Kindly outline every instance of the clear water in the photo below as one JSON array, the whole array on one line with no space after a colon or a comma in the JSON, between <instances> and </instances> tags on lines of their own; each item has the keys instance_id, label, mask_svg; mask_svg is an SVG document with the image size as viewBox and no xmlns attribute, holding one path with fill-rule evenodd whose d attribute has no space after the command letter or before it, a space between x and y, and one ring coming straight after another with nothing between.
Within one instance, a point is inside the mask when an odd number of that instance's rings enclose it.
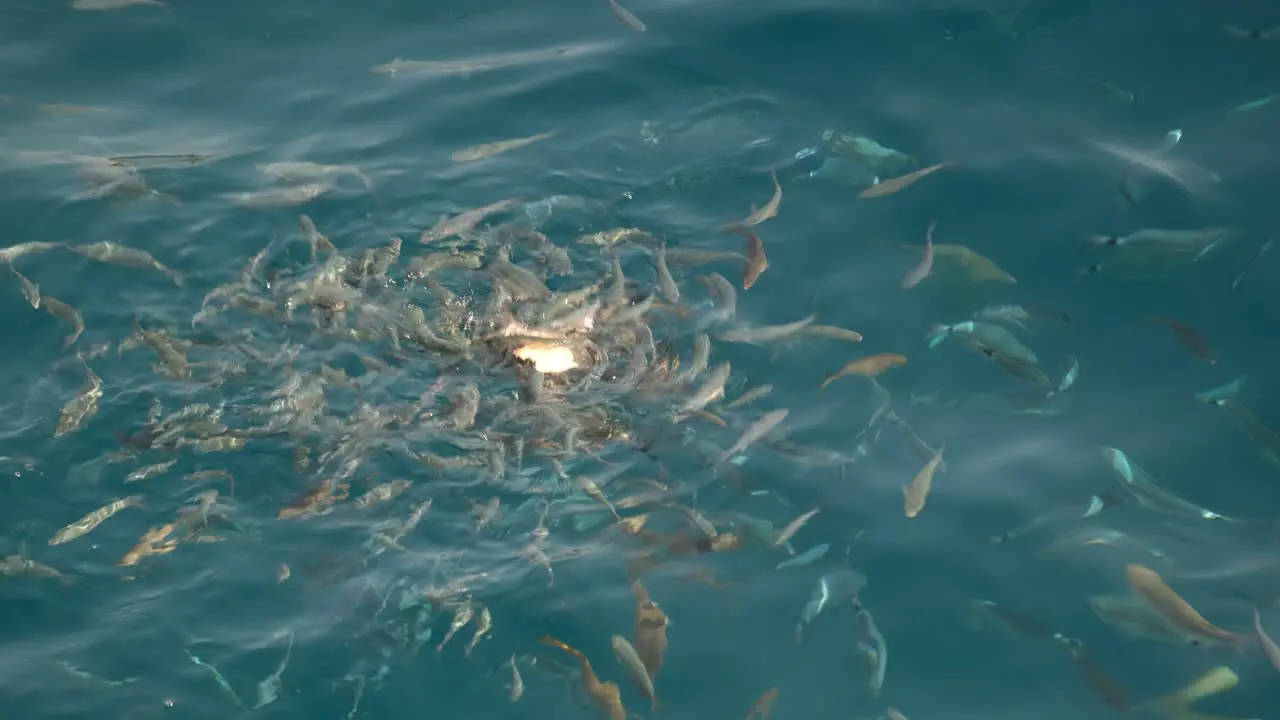
<instances>
[{"instance_id":1,"label":"clear water","mask_svg":"<svg viewBox=\"0 0 1280 720\"><path fill-rule=\"evenodd\" d=\"M1093 694L1063 646L970 626L971 601L982 598L1031 614L1085 645L1135 702L1178 688L1211 666L1231 665L1241 685L1202 707L1228 717L1275 717L1280 699L1263 655L1127 640L1089 611L1086 596L1125 592L1125 563L1149 563L1216 625L1246 633L1252 597L1280 633L1272 526L1280 493L1274 470L1226 415L1193 395L1245 375L1240 402L1277 424L1276 254L1264 254L1233 291L1231 280L1274 230L1276 103L1227 115L1229 109L1280 90L1280 42L1232 37L1221 24L1262 29L1280 25L1278 11L1261 3L1084 2L984 3L631 0L648 32L629 31L602 0L461 3L189 2L82 13L65 2L12 0L0 8L0 208L5 243L112 241L145 250L186 277L181 289L160 274L101 264L63 249L18 259L15 268L85 316L80 351L129 335L135 318L200 342L191 358L225 357L228 338L251 326L264 347L303 341L302 368L332 357L334 342L241 313L191 331L203 294L238 277L247 259L269 244L300 264L298 213L305 212L347 254L405 237L403 267L437 217L511 197L523 202L500 220L526 219L570 251L582 277L606 275L608 264L574 237L614 227L643 227L676 248L741 250L741 239L718 229L767 200L772 169L786 190L778 217L758 227L771 267L739 301L739 320L760 325L807 316L864 333L861 345L812 338L771 348L717 343L712 362L732 361L731 394L767 382L774 393L733 417L744 424L766 409L787 408L791 441L851 454L871 411L865 382L851 377L819 392L821 378L861 354L903 352L910 361L882 377L898 414L947 457L922 516L905 520L900 489L922 465L894 434L849 467L802 463L763 444L748 450L741 472L756 496L721 485L669 436L661 445L671 487L703 485L696 502L710 516L742 511L782 525L811 506L823 509L793 540L798 551L826 541L833 549L812 567L774 570L785 554L761 544L693 560L732 585L718 589L660 570L644 582L670 619L670 648L657 686L668 717L742 717L766 688L779 687L777 717L878 717L891 705L910 718L1099 717L1117 713ZM5 554L22 553L75 579L73 585L22 575L0 581L0 697L11 718L230 718L241 711L183 651L217 665L246 706L295 636L279 700L251 714L276 717L346 717L358 675L369 677L357 717L588 716L538 640L546 632L584 650L636 714L650 711L610 657L609 635L631 635L634 605L616 530L577 531L553 513L552 547L577 546L579 558L556 557L554 588L540 569L513 555L535 522L519 489L452 482L388 452L368 456L351 490L404 475L416 481L409 494L364 513L345 503L321 519L278 522L275 513L309 487L288 438L255 439L237 453L150 452L117 464L103 461L144 424L152 397L171 412L192 401L260 407L284 377L279 367L219 386L157 377L146 349L89 360L105 384L100 411L78 432L53 438L59 410L85 382L61 322L26 305L15 278L3 295L2 525ZM1049 510L1121 490L1097 448L1120 447L1171 491L1244 522L1232 525L1167 517L1128 503L1091 519L1163 549L1167 562L1121 547L1093 546L1046 558L1037 551L1082 523L1065 522L1000 545L989 539ZM926 332L999 302L1065 311L1075 323L1034 322L1022 337L1055 383L1075 354L1082 372L1061 415L1015 415L990 409L1033 401L1040 394L952 341L927 349ZM1161 279L1083 275L1085 234L1231 225L1232 239L1203 260ZM493 613L494 635L464 658L471 627L437 654L448 611L431 619L436 638L412 656L390 634L405 615L379 608L386 595L479 570L470 592ZM148 528L168 522L198 489L180 478L203 468L234 475L233 528L222 543L186 544L127 569L115 564ZM880 696L867 692L848 601L821 613L797 645L793 626L821 574L848 565L868 578L860 597L888 641L891 659ZM858 200L870 173L823 147L823 130L866 136L913 157L908 169L948 160L959 164L888 198ZM243 209L227 195L271 188L259 165L298 160L360 167L373 187L349 177L301 207ZM174 199L76 198L90 188L71 155L209 154L201 165L141 168L149 187ZM933 219L938 243L969 245L1018 279L974 289L937 274L908 292L899 283ZM1116 188L1126 165L1088 140L1150 151L1175 127L1185 134L1169 156L1213 171L1219 180L1187 190L1147 173L1134 174L1131 205ZM393 60L457 60L552 49L533 61L457 74L369 71ZM427 496L436 502L405 548L366 559L369 524L402 517ZM134 491L148 498L77 541L50 547L46 539L87 511ZM416 396L438 378L440 364L413 354L375 402ZM1175 316L1205 333L1219 361L1209 366L1144 316ZM555 130L553 138L477 163L453 163L455 149ZM738 265L675 269L690 304L709 308L696 276L714 268L737 283ZM471 506L498 495L506 512L478 535ZM520 656L527 694L508 704L506 659ZM739 430L689 423L699 438L728 447ZM652 283L644 251L624 251L629 278ZM164 475L125 486L132 469L176 457ZM454 290L488 287L481 272L449 275ZM137 679L114 687L70 674L61 662L108 680ZM600 450L612 461L636 455L620 440ZM331 404L335 424L354 410L351 396ZM659 475L643 457L632 479Z\"/></svg>"}]
</instances>

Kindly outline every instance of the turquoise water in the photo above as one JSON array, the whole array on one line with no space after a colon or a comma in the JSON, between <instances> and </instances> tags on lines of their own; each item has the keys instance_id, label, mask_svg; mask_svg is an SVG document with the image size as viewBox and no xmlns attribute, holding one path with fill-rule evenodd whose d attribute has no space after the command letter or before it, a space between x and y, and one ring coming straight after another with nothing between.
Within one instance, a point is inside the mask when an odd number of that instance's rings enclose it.
<instances>
[{"instance_id":1,"label":"turquoise water","mask_svg":"<svg viewBox=\"0 0 1280 720\"><path fill-rule=\"evenodd\" d=\"M40 562L62 578L31 569L0 578L0 696L11 717L157 718L592 715L578 695L572 659L537 642L546 632L582 650L635 715L742 717L767 688L779 688L775 717L881 717L891 706L911 719L1120 715L1091 689L1064 642L1020 636L974 618L980 598L1032 615L1082 646L1137 704L1227 664L1240 684L1197 707L1239 719L1276 716L1275 672L1262 653L1128 638L1090 611L1089 596L1127 593L1126 563L1148 564L1216 626L1251 635L1251 600L1280 633L1275 545L1276 470L1228 413L1194 396L1244 376L1236 402L1276 424L1276 252L1249 259L1275 233L1273 133L1280 102L1228 113L1280 90L1279 42L1224 32L1280 26L1276 11L1260 3L1028 3L827 3L630 1L648 31L633 32L602 1L462 4L175 2L79 12L67 2L8 3L0 36L0 204L5 244L113 242L148 252L179 276L104 263L60 247L12 259L15 270L83 315L84 334L64 348L71 324L26 303L16 274L4 273L3 554ZM614 228L642 228L675 250L743 251L742 237L719 231L769 199L772 170L785 191L777 217L756 226L770 265L749 292L741 290L741 260L671 266L688 315L648 314L656 341L672 339L687 371L694 334L720 332L702 275L717 271L739 287L736 322L751 327L805 318L863 333L861 344L804 335L760 346L715 341L710 364L732 363L727 399L766 383L774 390L754 404L672 424L666 415L697 383L619 395L608 412L628 432L588 438L561 463L574 477L623 470L601 486L614 504L661 484L724 532L744 533L741 512L781 527L810 508L822 508L791 540L797 552L828 542L831 551L808 567L774 569L789 555L756 536L737 551L677 558L645 574L642 583L669 618L669 648L655 686L665 710L655 714L610 655L610 635L633 636L635 601L625 568L644 543L622 534L574 484L557 485L550 461L561 441L531 433L520 463L509 447L498 480L484 451L503 435L484 431L515 400L517 368L485 351L464 363L384 334L345 339L305 306L290 320L229 308L192 323L208 292L237 280L252 256L269 249L250 285L280 309L291 285L315 273L297 218L304 212L346 257L405 238L399 262L352 285L347 325L387 327L406 292L434 319L441 311L430 291L404 280L412 258L439 249L416 242L442 216L512 198L471 235L488 240L483 263L511 233L536 228L570 253L575 274L547 280L553 290L609 281L611 256L577 237ZM955 337L928 348L929 330L1003 303L1039 310L1017 334L1055 387L1076 356L1080 379L1051 404L1045 387L1011 377ZM891 659L878 697L868 690L849 599L833 600L796 641L795 624L821 577L847 567L867 578L859 598L885 636ZM928 460L884 420L869 382L855 376L817 387L848 360L901 352L909 361L879 377L896 415L947 461L920 516L904 519L902 490ZM1191 262L1086 249L1086 235L1230 226L1230 238ZM168 415L196 402L223 409L202 432L248 438L243 450L205 452L190 444L144 448L154 402ZM1169 491L1241 522L1196 519L1141 506L1121 486L1099 447L1118 447ZM346 499L318 518L276 519L301 493L343 472L353 498L397 477L414 481L401 496L365 509ZM147 530L176 520L203 490L220 491L211 527L127 568L117 564ZM931 221L936 244L966 245L1017 281L971 283L943 253L920 286L901 288ZM136 321L149 330L168 329L190 361L190 378L164 376L150 347L118 351ZM86 384L78 351L103 382L99 409L79 429L54 438L60 411ZM717 471L695 447L729 448L752 420L784 407L783 424ZM653 242L629 239L618 250L633 300L654 291ZM473 623L437 653L456 602L489 609L494 631L466 658ZM432 275L483 316L492 283L484 270L451 269ZM477 430L441 430L453 392L470 380L483 388ZM58 530L113 498L146 496L81 538L50 545ZM271 404L314 400L322 362L362 379L359 393L330 376L318 415L279 413ZM956 164L888 197L858 198L869 184L947 160ZM1085 527L1118 530L1135 540L1042 554L1044 547ZM1202 332L1217 361L1210 365L1146 316L1173 316ZM311 182L322 192L303 203L245 208L246 195ZM698 537L679 512L652 502L619 513L650 512L651 533ZM303 180L272 179L261 167L290 160L358 168ZM472 163L451 159L462 147L553 132L552 137ZM545 500L554 582L524 555ZM878 165L846 150L855 135L911 157ZM279 699L257 710L258 683L277 669L293 637ZM412 459L423 451L483 461L478 467L439 471ZM1061 508L1062 520L999 544L991 538ZM580 406L622 383L608 374L587 392L543 401ZM1135 170L1098 143L1127 149L1177 175ZM431 510L395 543L385 538L427 499ZM1125 501L1082 520L1091 497L1104 492ZM527 689L517 704L507 700L513 655ZM472 64L380 70L397 59ZM527 244L514 242L513 262L539 270ZM125 482L133 470L173 460L153 478ZM190 153L200 162L105 158ZM503 510L480 531L476 519L493 497ZM1124 260L1137 263L1131 273L1081 273ZM234 699L188 653L218 667ZM434 636L414 653L412 635L430 626ZM720 588L688 577L712 570ZM449 602L431 609L424 587Z\"/></svg>"}]
</instances>

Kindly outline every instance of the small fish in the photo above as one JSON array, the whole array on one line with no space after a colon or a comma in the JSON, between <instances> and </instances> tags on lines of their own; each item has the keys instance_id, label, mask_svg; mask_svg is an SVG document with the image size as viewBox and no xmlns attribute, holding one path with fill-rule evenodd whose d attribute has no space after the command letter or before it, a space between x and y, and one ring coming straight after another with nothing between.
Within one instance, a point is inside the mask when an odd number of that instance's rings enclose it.
<instances>
[{"instance_id":1,"label":"small fish","mask_svg":"<svg viewBox=\"0 0 1280 720\"><path fill-rule=\"evenodd\" d=\"M892 368L907 364L906 356L894 353L883 353L858 359L847 363L840 371L826 377L820 388L825 388L836 380L851 375L875 378Z\"/></svg>"},{"instance_id":2,"label":"small fish","mask_svg":"<svg viewBox=\"0 0 1280 720\"><path fill-rule=\"evenodd\" d=\"M870 612L863 607L855 596L853 605L856 609L857 639L857 650L864 663L864 668L868 676L868 685L873 697L878 697L884 683L887 666L887 643L878 628Z\"/></svg>"},{"instance_id":3,"label":"small fish","mask_svg":"<svg viewBox=\"0 0 1280 720\"><path fill-rule=\"evenodd\" d=\"M823 543L798 554L779 563L775 568L779 570L788 568L803 567L810 565L822 558L830 550L830 543Z\"/></svg>"},{"instance_id":4,"label":"small fish","mask_svg":"<svg viewBox=\"0 0 1280 720\"><path fill-rule=\"evenodd\" d=\"M644 33L647 29L646 25L633 14L618 3L617 0L608 0L609 6L617 19L629 28L638 33Z\"/></svg>"},{"instance_id":5,"label":"small fish","mask_svg":"<svg viewBox=\"0 0 1280 720\"><path fill-rule=\"evenodd\" d=\"M678 303L680 299L680 293L679 288L671 274L666 260L666 243L662 242L655 252L655 264L660 288L666 300L672 303Z\"/></svg>"},{"instance_id":6,"label":"small fish","mask_svg":"<svg viewBox=\"0 0 1280 720\"><path fill-rule=\"evenodd\" d=\"M1274 102L1280 95L1274 94L1269 96L1251 101L1246 102L1234 107L1226 112L1226 116L1228 116L1241 112L1262 108Z\"/></svg>"},{"instance_id":7,"label":"small fish","mask_svg":"<svg viewBox=\"0 0 1280 720\"><path fill-rule=\"evenodd\" d=\"M482 639L491 633L493 625L491 613L487 607L482 607L476 618L474 635L464 651L464 656L469 657L474 649Z\"/></svg>"},{"instance_id":8,"label":"small fish","mask_svg":"<svg viewBox=\"0 0 1280 720\"><path fill-rule=\"evenodd\" d=\"M633 644L650 678L656 678L663 664L668 642L666 632L669 620L657 603L653 602L644 586L637 579L631 582L632 590L636 598L633 635Z\"/></svg>"},{"instance_id":9,"label":"small fish","mask_svg":"<svg viewBox=\"0 0 1280 720\"><path fill-rule=\"evenodd\" d=\"M931 489L934 474L942 460L945 444L938 451L930 461L918 473L909 486L903 485L903 491L905 504L904 509L906 517L915 518L923 509Z\"/></svg>"},{"instance_id":10,"label":"small fish","mask_svg":"<svg viewBox=\"0 0 1280 720\"><path fill-rule=\"evenodd\" d=\"M744 226L733 226L733 231L743 235L747 241L747 262L744 270L743 285L744 290L750 289L769 266L763 244L759 237Z\"/></svg>"},{"instance_id":11,"label":"small fish","mask_svg":"<svg viewBox=\"0 0 1280 720\"><path fill-rule=\"evenodd\" d=\"M655 710L661 705L657 699L653 681L635 649L627 639L615 634L611 638L611 644L615 658L627 673L629 677L645 697L651 701L651 705Z\"/></svg>"},{"instance_id":12,"label":"small fish","mask_svg":"<svg viewBox=\"0 0 1280 720\"><path fill-rule=\"evenodd\" d=\"M1168 317L1152 316L1145 318L1150 322L1168 327L1179 341L1199 357L1203 359L1210 365L1216 364L1217 361L1212 349L1205 338L1195 329L1176 319Z\"/></svg>"},{"instance_id":13,"label":"small fish","mask_svg":"<svg viewBox=\"0 0 1280 720\"><path fill-rule=\"evenodd\" d=\"M277 585L281 584L291 577L291 571L290 566L286 563L281 563L278 569L277 576Z\"/></svg>"},{"instance_id":14,"label":"small fish","mask_svg":"<svg viewBox=\"0 0 1280 720\"><path fill-rule=\"evenodd\" d=\"M1069 357L1069 366L1058 386L1050 390L1045 397L1048 399L1060 394L1072 387L1078 378L1080 370L1078 357L1074 355Z\"/></svg>"},{"instance_id":15,"label":"small fish","mask_svg":"<svg viewBox=\"0 0 1280 720\"><path fill-rule=\"evenodd\" d=\"M58 425L54 433L55 438L79 429L87 419L95 415L99 408L99 401L103 395L102 384L101 380L86 363L87 383L78 395L61 408Z\"/></svg>"},{"instance_id":16,"label":"small fish","mask_svg":"<svg viewBox=\"0 0 1280 720\"><path fill-rule=\"evenodd\" d=\"M185 283L183 275L160 262L148 252L106 241L88 244L69 246L72 251L103 263L138 269L153 269L161 272L179 287L183 287Z\"/></svg>"},{"instance_id":17,"label":"small fish","mask_svg":"<svg viewBox=\"0 0 1280 720\"><path fill-rule=\"evenodd\" d=\"M913 184L921 179L938 171L956 167L958 163L947 161L915 171L905 175L879 182L861 191L858 197L869 198L886 196L900 191Z\"/></svg>"},{"instance_id":18,"label":"small fish","mask_svg":"<svg viewBox=\"0 0 1280 720\"><path fill-rule=\"evenodd\" d=\"M586 656L576 649L549 635L544 635L539 639L543 644L560 649L572 655L579 661L582 687L586 694L596 705L599 710L611 720L627 720L628 714L622 703L620 691L616 683L600 681Z\"/></svg>"},{"instance_id":19,"label":"small fish","mask_svg":"<svg viewBox=\"0 0 1280 720\"><path fill-rule=\"evenodd\" d=\"M51 546L63 544L87 534L120 511L130 507L143 507L145 500L143 495L135 495L115 500L89 513L80 519L58 531L47 543Z\"/></svg>"},{"instance_id":20,"label":"small fish","mask_svg":"<svg viewBox=\"0 0 1280 720\"><path fill-rule=\"evenodd\" d=\"M720 341L737 343L760 344L777 341L799 333L814 322L816 315L811 314L795 322L778 325L732 328L722 332L719 337Z\"/></svg>"},{"instance_id":21,"label":"small fish","mask_svg":"<svg viewBox=\"0 0 1280 720\"><path fill-rule=\"evenodd\" d=\"M512 679L509 694L509 702L513 703L519 701L523 695L524 691L524 684L515 661L515 656L513 653L510 658L509 663L512 673Z\"/></svg>"},{"instance_id":22,"label":"small fish","mask_svg":"<svg viewBox=\"0 0 1280 720\"><path fill-rule=\"evenodd\" d=\"M729 410L745 406L771 393L773 389L773 385L761 385L753 388L749 390L723 406L724 409Z\"/></svg>"},{"instance_id":23,"label":"small fish","mask_svg":"<svg viewBox=\"0 0 1280 720\"><path fill-rule=\"evenodd\" d=\"M451 160L456 163L472 162L515 150L549 138L553 137L557 131L549 131L526 137L492 142L460 149L451 154Z\"/></svg>"},{"instance_id":24,"label":"small fish","mask_svg":"<svg viewBox=\"0 0 1280 720\"><path fill-rule=\"evenodd\" d=\"M130 473L126 478L124 482L128 483L141 481L149 479L161 474L176 464L177 459L173 459L165 462L151 464L137 469Z\"/></svg>"},{"instance_id":25,"label":"small fish","mask_svg":"<svg viewBox=\"0 0 1280 720\"><path fill-rule=\"evenodd\" d=\"M795 518L776 534L772 542L772 546L776 548L786 546L789 542L808 521L820 512L820 508L815 507L811 510L804 513Z\"/></svg>"},{"instance_id":26,"label":"small fish","mask_svg":"<svg viewBox=\"0 0 1280 720\"><path fill-rule=\"evenodd\" d=\"M75 344L85 330L85 325L81 314L72 306L56 298L44 295L40 300L40 308L45 310L50 314L73 325L73 332L66 337L63 344L64 348L68 348Z\"/></svg>"},{"instance_id":27,"label":"small fish","mask_svg":"<svg viewBox=\"0 0 1280 720\"><path fill-rule=\"evenodd\" d=\"M1275 238L1271 238L1261 244L1248 261L1243 265L1233 281L1231 287L1234 291L1243 279L1245 275L1258 261L1261 257L1267 253L1275 242Z\"/></svg>"},{"instance_id":28,"label":"small fish","mask_svg":"<svg viewBox=\"0 0 1280 720\"><path fill-rule=\"evenodd\" d=\"M1158 573L1142 565L1131 564L1126 567L1126 576L1135 594L1144 600L1173 626L1183 631L1229 643L1239 651L1243 652L1247 639L1242 636L1220 629L1207 621L1189 604L1165 583Z\"/></svg>"},{"instance_id":29,"label":"small fish","mask_svg":"<svg viewBox=\"0 0 1280 720\"><path fill-rule=\"evenodd\" d=\"M252 709L259 709L274 702L278 699L282 689L282 676L290 659L293 645L294 636L291 630L288 634L288 644L283 658L275 671L258 683L257 701Z\"/></svg>"},{"instance_id":30,"label":"small fish","mask_svg":"<svg viewBox=\"0 0 1280 720\"><path fill-rule=\"evenodd\" d=\"M773 708L778 697L779 691L777 687L773 687L766 691L753 705L746 716L745 720L769 720L772 714Z\"/></svg>"},{"instance_id":31,"label":"small fish","mask_svg":"<svg viewBox=\"0 0 1280 720\"><path fill-rule=\"evenodd\" d=\"M332 186L326 183L308 183L293 186L270 188L258 191L229 193L223 195L226 200L237 206L256 209L297 206L307 203L332 189Z\"/></svg>"},{"instance_id":32,"label":"small fish","mask_svg":"<svg viewBox=\"0 0 1280 720\"><path fill-rule=\"evenodd\" d=\"M1069 653L1081 671L1090 689L1108 705L1122 712L1127 712L1132 708L1127 692L1098 665L1085 651L1084 647L1079 642L1072 642L1067 645Z\"/></svg>"},{"instance_id":33,"label":"small fish","mask_svg":"<svg viewBox=\"0 0 1280 720\"><path fill-rule=\"evenodd\" d=\"M724 452L720 457L717 464L722 464L734 456L744 451L753 443L768 436L770 432L787 417L789 410L785 409L778 409L765 414L748 426L734 445Z\"/></svg>"},{"instance_id":34,"label":"small fish","mask_svg":"<svg viewBox=\"0 0 1280 720\"><path fill-rule=\"evenodd\" d=\"M902 282L902 289L912 289L931 274L934 259L933 233L937 223L936 219L928 226L924 255L919 264L908 273Z\"/></svg>"},{"instance_id":35,"label":"small fish","mask_svg":"<svg viewBox=\"0 0 1280 720\"><path fill-rule=\"evenodd\" d=\"M463 602L455 607L448 631L437 647L437 652L442 652L447 643L456 635L458 631L472 620L474 616L474 609L470 602Z\"/></svg>"},{"instance_id":36,"label":"small fish","mask_svg":"<svg viewBox=\"0 0 1280 720\"><path fill-rule=\"evenodd\" d=\"M986 600L976 600L973 604L973 611L993 618L1000 622L1006 628L1023 636L1034 639L1062 639L1061 635L1044 623L1036 618L1020 611L1004 607L992 601Z\"/></svg>"},{"instance_id":37,"label":"small fish","mask_svg":"<svg viewBox=\"0 0 1280 720\"><path fill-rule=\"evenodd\" d=\"M38 286L16 270L10 261L9 266L11 271L19 282L22 291L25 298L34 309L39 309L41 298Z\"/></svg>"},{"instance_id":38,"label":"small fish","mask_svg":"<svg viewBox=\"0 0 1280 720\"><path fill-rule=\"evenodd\" d=\"M1260 613L1256 605L1253 609L1255 635L1268 660L1277 671L1280 671L1280 648L1267 634L1262 626Z\"/></svg>"},{"instance_id":39,"label":"small fish","mask_svg":"<svg viewBox=\"0 0 1280 720\"><path fill-rule=\"evenodd\" d=\"M824 338L856 343L863 341L863 335L856 331L840 327L825 325L815 325L807 326L801 330L801 334L811 335Z\"/></svg>"},{"instance_id":40,"label":"small fish","mask_svg":"<svg viewBox=\"0 0 1280 720\"><path fill-rule=\"evenodd\" d=\"M105 11L121 9L137 5L153 5L168 9L168 4L160 0L73 0L71 7L76 10L87 11Z\"/></svg>"},{"instance_id":41,"label":"small fish","mask_svg":"<svg viewBox=\"0 0 1280 720\"><path fill-rule=\"evenodd\" d=\"M746 227L757 225L777 215L782 197L782 189L778 181L776 172L771 172L771 177L774 187L774 192L769 202L759 209L753 209L753 213L736 225ZM731 225L728 229L735 230L735 226Z\"/></svg>"}]
</instances>

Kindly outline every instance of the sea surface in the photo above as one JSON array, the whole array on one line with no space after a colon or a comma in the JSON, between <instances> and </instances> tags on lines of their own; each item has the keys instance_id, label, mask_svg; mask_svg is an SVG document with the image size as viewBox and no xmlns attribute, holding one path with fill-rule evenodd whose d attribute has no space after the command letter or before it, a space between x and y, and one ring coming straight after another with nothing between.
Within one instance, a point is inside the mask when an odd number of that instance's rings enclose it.
<instances>
[{"instance_id":1,"label":"sea surface","mask_svg":"<svg viewBox=\"0 0 1280 720\"><path fill-rule=\"evenodd\" d=\"M1233 718L1280 718L1280 683L1253 633L1253 607L1280 634L1276 517L1280 515L1279 252L1265 252L1277 232L1279 99L1280 6L1260 2L624 0L619 13L605 0L166 2L93 10L63 0L7 0L0 12L0 246L13 267L0 269L0 557L0 708L22 719L597 717L573 656L540 640L548 635L581 650L634 717L743 718L772 687L778 696L763 718L1049 719L1160 716L1141 704L1226 665L1239 684L1194 705L1199 712ZM601 283L596 376L548 374L541 396L505 341L485 338L511 311L493 298L506 244L512 261L557 292ZM1148 566L1216 627L1248 638L1242 653L1195 633L1133 638L1091 610L1091 596L1132 597L1128 565ZM611 635L635 640L640 587L669 619L655 710L612 655ZM654 266L659 250L747 253L745 234L727 228L770 200L775 176L783 194L775 216L753 226L769 265L746 291L742 257L669 263L680 300L663 291ZM1022 321L992 320L1035 353L1036 362L1001 366L1003 350L935 330L1004 304L1028 310ZM861 343L800 332L762 344L728 342L724 333L810 317L818 324L858 331ZM731 364L724 397L683 416L707 375L691 358L698 333L712 338L710 365ZM1116 240L1143 229L1227 229L1192 252ZM55 543L59 530L116 498L142 497L82 537ZM462 235L419 243L440 218L506 200ZM907 359L879 376L822 381L850 361L887 352ZM903 490L934 457L941 461L924 510L906 518ZM1190 506L1127 490L1115 465L1125 461ZM412 259L452 247L458 264L413 280ZM786 417L739 452L724 454L754 421L785 408ZM933 267L917 286L903 287L932 226ZM1000 270L973 275L944 246L966 246ZM457 150L545 134L541 139L470 161ZM868 187L940 163L952 164L882 196ZM702 279L718 273L737 289L732 318ZM156 261L102 262L102 241L146 252ZM572 273L549 273L543 237L569 254ZM886 646L868 653L858 610L872 615ZM73 400L86 389L86 366L101 381L78 425ZM608 248L579 239L617 227L640 230ZM308 284L343 259L329 300ZM280 512L317 488L323 501L283 520ZM830 550L809 565L780 564L824 542ZM480 390L475 420L457 415L472 387ZM308 245L302 214L334 245ZM409 301L441 342L421 341ZM767 384L767 396L729 409L727 402ZM412 483L389 500L375 495L399 477ZM787 543L777 532L815 508ZM878 692L867 665L888 659ZM493 630L467 650L481 615ZM856 599L832 585L862 577ZM475 615L442 647L452 619ZM717 552L704 524L735 546ZM612 513L647 525L629 535ZM525 689L512 703L513 665Z\"/></svg>"}]
</instances>

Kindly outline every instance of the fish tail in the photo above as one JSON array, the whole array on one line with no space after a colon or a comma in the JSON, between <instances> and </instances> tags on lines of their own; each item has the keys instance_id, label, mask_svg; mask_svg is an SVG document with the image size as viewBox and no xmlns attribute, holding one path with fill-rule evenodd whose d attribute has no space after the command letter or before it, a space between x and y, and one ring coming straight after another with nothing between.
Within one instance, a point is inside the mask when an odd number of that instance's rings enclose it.
<instances>
[{"instance_id":1,"label":"fish tail","mask_svg":"<svg viewBox=\"0 0 1280 720\"><path fill-rule=\"evenodd\" d=\"M1247 636L1240 634L1232 634L1229 641L1232 647L1242 656L1244 655L1246 650L1252 645L1252 639Z\"/></svg>"}]
</instances>

